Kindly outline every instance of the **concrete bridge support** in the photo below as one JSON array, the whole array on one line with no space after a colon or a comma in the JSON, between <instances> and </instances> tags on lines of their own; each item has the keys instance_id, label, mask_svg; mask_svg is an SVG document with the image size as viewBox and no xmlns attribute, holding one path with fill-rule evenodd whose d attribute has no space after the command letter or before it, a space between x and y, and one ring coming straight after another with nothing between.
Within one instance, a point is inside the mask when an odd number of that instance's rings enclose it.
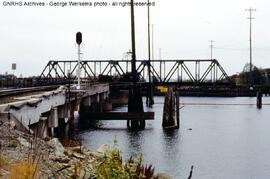
<instances>
[{"instance_id":1,"label":"concrete bridge support","mask_svg":"<svg viewBox=\"0 0 270 179\"><path fill-rule=\"evenodd\" d=\"M49 136L48 131L48 123L47 119L49 118L41 116L39 120L40 121L34 124L30 125L30 127L34 133L34 136L39 138L43 138Z\"/></svg>"},{"instance_id":2,"label":"concrete bridge support","mask_svg":"<svg viewBox=\"0 0 270 179\"><path fill-rule=\"evenodd\" d=\"M92 116L91 113L98 113L103 112L109 109L110 110L112 109L111 104L108 98L109 94L109 92L107 91L95 94L88 96L82 99L80 105L80 110L79 112L80 116L80 120L79 122L81 127L92 126L94 126L93 127L97 125L95 118L95 117Z\"/></svg>"},{"instance_id":3,"label":"concrete bridge support","mask_svg":"<svg viewBox=\"0 0 270 179\"><path fill-rule=\"evenodd\" d=\"M83 105L87 106L91 106L92 102L92 97L90 96L87 97L82 100Z\"/></svg>"},{"instance_id":4,"label":"concrete bridge support","mask_svg":"<svg viewBox=\"0 0 270 179\"><path fill-rule=\"evenodd\" d=\"M97 94L90 96L88 96L83 99L82 100L80 104L80 115L87 115L87 113L92 112L102 112L104 108L106 99L106 94L104 93L99 93L101 94Z\"/></svg>"},{"instance_id":5,"label":"concrete bridge support","mask_svg":"<svg viewBox=\"0 0 270 179\"><path fill-rule=\"evenodd\" d=\"M109 107L110 108L109 104L110 105L109 103L108 105L105 103L109 102L108 93L106 92L104 93L100 93L98 94L99 98L98 107L99 105L98 109L99 107L99 112L103 112L108 110L105 108Z\"/></svg>"},{"instance_id":6,"label":"concrete bridge support","mask_svg":"<svg viewBox=\"0 0 270 179\"><path fill-rule=\"evenodd\" d=\"M30 128L33 132L35 136L36 137L43 138L49 136L54 136L57 134L60 138L64 137L67 125L68 120L69 121L71 114L70 116L70 112L69 105L67 104L64 105L52 108L49 112L42 114L38 122L34 123L30 125Z\"/></svg>"},{"instance_id":7,"label":"concrete bridge support","mask_svg":"<svg viewBox=\"0 0 270 179\"><path fill-rule=\"evenodd\" d=\"M55 107L51 109L50 115L48 119L48 126L51 130L51 136L54 136L55 132L54 134L54 130L57 126L58 128L59 123L58 122L58 109L59 108Z\"/></svg>"},{"instance_id":8,"label":"concrete bridge support","mask_svg":"<svg viewBox=\"0 0 270 179\"><path fill-rule=\"evenodd\" d=\"M94 104L93 108L94 106L94 111L99 112L101 112L100 106L101 108L100 101L100 96L101 95L97 94L93 96L94 98L93 102L94 100L94 102L93 106Z\"/></svg>"},{"instance_id":9,"label":"concrete bridge support","mask_svg":"<svg viewBox=\"0 0 270 179\"><path fill-rule=\"evenodd\" d=\"M111 107L111 104L106 104L110 102L108 99L108 93L100 93L98 94L94 94L96 95L89 96L83 99L80 105L83 109L81 110L86 110L85 112L89 111L92 112L102 112L107 110L108 108L110 111ZM85 111L80 111L83 112Z\"/></svg>"},{"instance_id":10,"label":"concrete bridge support","mask_svg":"<svg viewBox=\"0 0 270 179\"><path fill-rule=\"evenodd\" d=\"M66 105L59 106L58 109L58 124L59 124L57 128L57 134L60 138L64 138L66 135L67 128L68 126L68 122L70 118L70 108L69 110L70 105L68 104L64 104Z\"/></svg>"}]
</instances>

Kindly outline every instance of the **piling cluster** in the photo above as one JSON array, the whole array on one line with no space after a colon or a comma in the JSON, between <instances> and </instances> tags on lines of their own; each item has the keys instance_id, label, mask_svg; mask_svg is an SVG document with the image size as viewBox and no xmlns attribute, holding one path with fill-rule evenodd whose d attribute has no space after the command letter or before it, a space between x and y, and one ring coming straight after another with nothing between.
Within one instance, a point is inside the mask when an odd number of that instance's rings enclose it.
<instances>
[{"instance_id":1,"label":"piling cluster","mask_svg":"<svg viewBox=\"0 0 270 179\"><path fill-rule=\"evenodd\" d=\"M163 128L179 128L180 124L179 113L179 95L177 91L172 89L173 88L169 88L169 90L167 94L165 95L164 102L163 115L163 119L162 124Z\"/></svg>"}]
</instances>

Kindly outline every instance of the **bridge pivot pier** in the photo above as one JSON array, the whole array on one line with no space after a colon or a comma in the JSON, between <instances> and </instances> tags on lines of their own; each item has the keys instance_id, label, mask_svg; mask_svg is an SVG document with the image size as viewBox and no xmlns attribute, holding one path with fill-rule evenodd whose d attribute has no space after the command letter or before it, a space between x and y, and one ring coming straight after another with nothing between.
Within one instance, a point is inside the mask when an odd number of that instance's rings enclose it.
<instances>
[{"instance_id":1,"label":"bridge pivot pier","mask_svg":"<svg viewBox=\"0 0 270 179\"><path fill-rule=\"evenodd\" d=\"M131 113L142 113L144 112L142 98L141 92L139 87L135 84L129 90L128 107L128 112ZM127 125L128 129L133 130L141 130L145 129L145 120L143 119L139 119L141 120L127 120Z\"/></svg>"}]
</instances>

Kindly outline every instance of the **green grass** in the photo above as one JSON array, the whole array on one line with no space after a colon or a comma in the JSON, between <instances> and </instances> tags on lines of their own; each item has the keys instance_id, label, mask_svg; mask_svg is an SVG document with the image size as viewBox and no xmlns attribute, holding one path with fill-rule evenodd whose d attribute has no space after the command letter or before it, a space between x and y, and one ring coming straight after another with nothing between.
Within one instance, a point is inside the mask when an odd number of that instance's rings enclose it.
<instances>
[{"instance_id":1,"label":"green grass","mask_svg":"<svg viewBox=\"0 0 270 179\"><path fill-rule=\"evenodd\" d=\"M154 168L152 168L152 165L148 166L148 167L143 165L143 158L142 154L139 158L135 159L134 160L131 156L128 160L124 161L123 160L121 153L114 145L114 147L110 147L105 153L105 155L104 159L100 160L98 165L96 168L95 174L96 178L109 179L117 179L121 178L136 179L149 179L154 176Z\"/></svg>"}]
</instances>

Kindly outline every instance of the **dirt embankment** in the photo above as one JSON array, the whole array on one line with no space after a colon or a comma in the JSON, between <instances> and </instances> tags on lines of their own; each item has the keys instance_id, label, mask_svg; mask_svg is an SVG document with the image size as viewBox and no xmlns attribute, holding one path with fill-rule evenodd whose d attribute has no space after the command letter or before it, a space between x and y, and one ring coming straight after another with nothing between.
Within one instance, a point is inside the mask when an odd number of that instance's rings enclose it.
<instances>
[{"instance_id":1,"label":"dirt embankment","mask_svg":"<svg viewBox=\"0 0 270 179\"><path fill-rule=\"evenodd\" d=\"M97 178L94 172L107 160L110 164L115 162L111 162L114 158L108 160L108 156L109 146L105 144L100 147L97 150L79 146L75 147L63 147L63 146L56 137L52 139L48 138L43 139L35 138L31 135L16 130L15 124L9 123L0 123L0 178L9 179L29 178L40 179L64 179L68 178L85 179ZM146 179L170 179L169 175L161 173L147 177L142 177ZM119 154L119 150L116 155L120 161L120 166L127 166L126 163L122 163L122 158ZM145 176L147 176L147 171L143 170ZM115 169L110 168L112 173Z\"/></svg>"},{"instance_id":2,"label":"dirt embankment","mask_svg":"<svg viewBox=\"0 0 270 179\"><path fill-rule=\"evenodd\" d=\"M13 125L6 123L0 125L0 142L1 146L0 153L0 178L11 178L13 169L16 168L19 163L24 161L27 163L33 164L34 171L37 178L89 178L93 177L93 169L97 165L98 159L104 157L103 149L97 150L91 149L83 147L74 147L64 148L60 142L56 138L50 139L42 139L34 138L30 135L21 132L16 130Z\"/></svg>"}]
</instances>

